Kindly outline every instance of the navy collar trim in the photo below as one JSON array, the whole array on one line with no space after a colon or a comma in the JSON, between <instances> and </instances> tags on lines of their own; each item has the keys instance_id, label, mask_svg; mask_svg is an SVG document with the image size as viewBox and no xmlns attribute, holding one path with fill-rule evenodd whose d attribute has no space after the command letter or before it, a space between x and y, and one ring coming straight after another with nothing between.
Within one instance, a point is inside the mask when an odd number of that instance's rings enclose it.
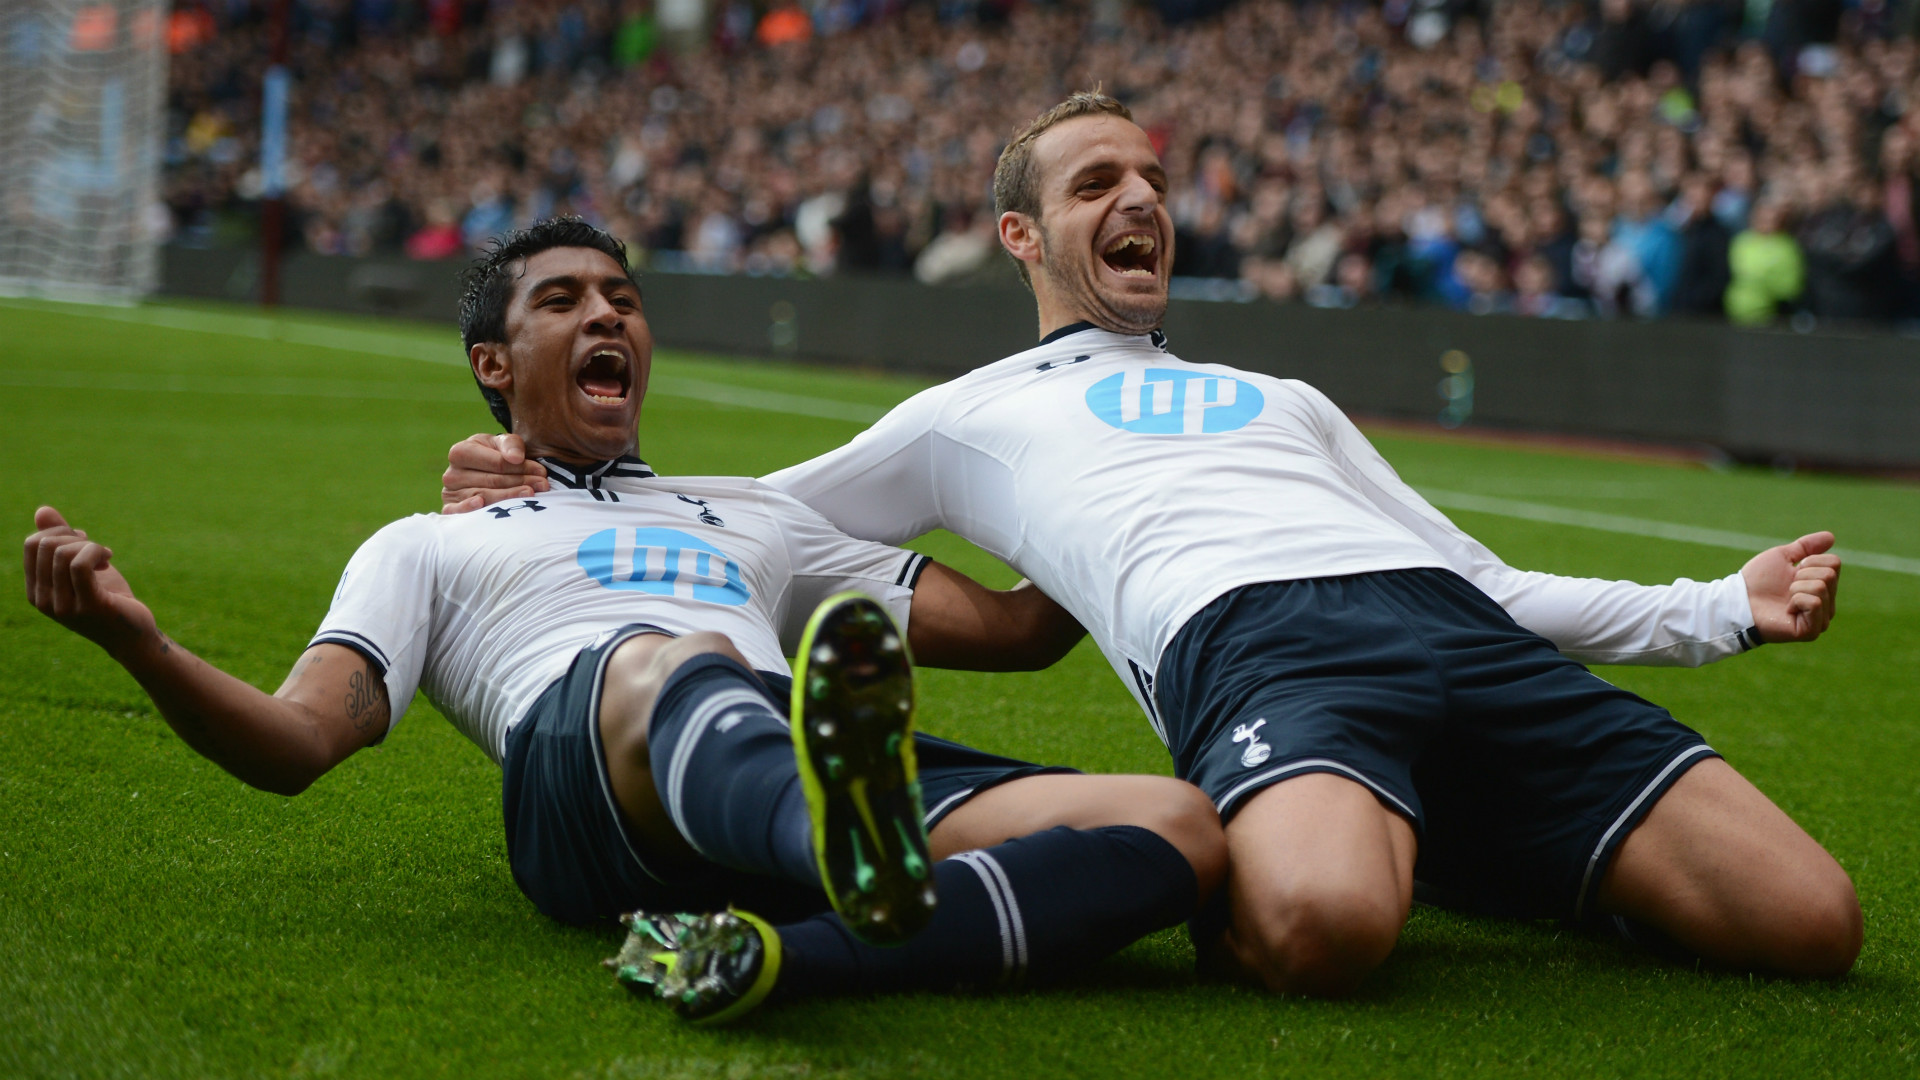
<instances>
[{"instance_id":1,"label":"navy collar trim","mask_svg":"<svg viewBox=\"0 0 1920 1080\"><path fill-rule=\"evenodd\" d=\"M1083 320L1057 329L1043 337L1036 347L1048 345L1071 335L1086 331L1100 329L1095 324ZM1156 328L1146 335L1154 346L1164 351L1167 345L1167 339L1163 330Z\"/></svg>"},{"instance_id":2,"label":"navy collar trim","mask_svg":"<svg viewBox=\"0 0 1920 1080\"><path fill-rule=\"evenodd\" d=\"M1043 337L1038 344L1042 346L1047 345L1067 336L1088 330L1099 329L1096 325L1088 321L1083 320L1059 328Z\"/></svg>"},{"instance_id":3,"label":"navy collar trim","mask_svg":"<svg viewBox=\"0 0 1920 1080\"><path fill-rule=\"evenodd\" d=\"M624 455L616 459L584 465L576 465L545 457L536 459L545 467L549 480L561 487L599 491L607 478L650 478L657 475L644 461L633 455Z\"/></svg>"}]
</instances>

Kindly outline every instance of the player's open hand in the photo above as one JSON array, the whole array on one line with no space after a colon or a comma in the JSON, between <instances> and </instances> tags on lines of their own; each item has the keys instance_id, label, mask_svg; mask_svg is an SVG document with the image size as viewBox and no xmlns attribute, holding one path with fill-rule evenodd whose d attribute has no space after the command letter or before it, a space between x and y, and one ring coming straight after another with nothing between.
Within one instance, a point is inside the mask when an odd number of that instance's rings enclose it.
<instances>
[{"instance_id":1,"label":"player's open hand","mask_svg":"<svg viewBox=\"0 0 1920 1080\"><path fill-rule=\"evenodd\" d=\"M35 514L36 531L25 542L25 580L29 601L40 611L107 650L119 658L143 640L159 636L150 610L134 597L124 577L110 565L111 551L72 527L53 507L40 507Z\"/></svg>"},{"instance_id":2,"label":"player's open hand","mask_svg":"<svg viewBox=\"0 0 1920 1080\"><path fill-rule=\"evenodd\" d=\"M514 434L489 435L477 434L451 446L448 457L450 465L443 474L442 512L446 514L465 513L508 498L525 497L547 491L549 486L544 467L537 462L527 460L523 441Z\"/></svg>"},{"instance_id":3,"label":"player's open hand","mask_svg":"<svg viewBox=\"0 0 1920 1080\"><path fill-rule=\"evenodd\" d=\"M1834 618L1841 558L1830 552L1836 537L1825 531L1803 536L1790 543L1763 551L1748 562L1741 571L1746 582L1755 623L1764 642L1807 642L1818 638Z\"/></svg>"}]
</instances>

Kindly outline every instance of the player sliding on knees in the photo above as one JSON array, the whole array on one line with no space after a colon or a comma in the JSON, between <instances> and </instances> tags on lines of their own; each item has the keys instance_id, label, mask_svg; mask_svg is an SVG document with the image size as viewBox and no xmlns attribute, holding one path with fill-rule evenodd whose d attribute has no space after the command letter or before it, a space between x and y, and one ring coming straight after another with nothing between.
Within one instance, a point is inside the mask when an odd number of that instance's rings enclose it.
<instances>
[{"instance_id":1,"label":"player sliding on knees","mask_svg":"<svg viewBox=\"0 0 1920 1080\"><path fill-rule=\"evenodd\" d=\"M1160 332L1173 256L1165 173L1149 139L1117 100L1082 92L1037 118L1009 142L993 177L1001 240L1036 294L1041 344L911 398L841 449L765 478L853 535L890 544L945 527L1009 562L1085 625L1172 753L1176 773L1209 793L1226 823L1231 872L1218 909L1193 925L1203 962L1288 992L1346 994L1390 954L1420 883L1433 900L1468 910L1651 930L1717 963L1808 977L1848 971L1861 945L1862 916L1847 874L1814 840L1668 712L1592 676L1579 662L1705 664L1771 641L1812 641L1831 620L1839 567L1826 532L1762 553L1726 579L1649 587L1520 571L1507 565L1413 492L1325 395L1302 383L1176 358ZM546 482L519 451L479 438L455 446L442 497L455 510Z\"/></svg>"},{"instance_id":2,"label":"player sliding on knees","mask_svg":"<svg viewBox=\"0 0 1920 1080\"><path fill-rule=\"evenodd\" d=\"M194 749L252 786L294 795L348 756L383 739L419 690L503 769L504 816L512 875L538 910L565 922L590 923L637 911L618 972L700 1022L728 1021L775 996L982 985L1067 971L1185 918L1224 875L1224 842L1214 810L1194 787L1166 777L1089 777L998 757L913 732L909 649L926 663L1003 670L1047 665L1084 632L1035 588L993 592L915 553L847 537L788 496L747 479L657 476L633 453L652 349L639 294L618 241L578 221L556 221L512 235L469 273L460 316L473 373L497 416L547 465L554 490L466 516L415 516L384 527L352 557L318 633L272 696L214 668L170 640L112 563L110 551L43 507L25 549L28 597L38 609L100 645L139 681L170 725ZM782 644L801 646L797 679L786 676Z\"/></svg>"}]
</instances>

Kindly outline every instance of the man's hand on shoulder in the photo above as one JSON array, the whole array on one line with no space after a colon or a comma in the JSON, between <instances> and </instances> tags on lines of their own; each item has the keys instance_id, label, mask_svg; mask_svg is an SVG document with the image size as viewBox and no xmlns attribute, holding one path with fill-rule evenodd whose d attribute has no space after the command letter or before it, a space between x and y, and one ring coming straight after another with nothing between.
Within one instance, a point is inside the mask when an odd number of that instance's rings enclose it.
<instances>
[{"instance_id":1,"label":"man's hand on shoulder","mask_svg":"<svg viewBox=\"0 0 1920 1080\"><path fill-rule=\"evenodd\" d=\"M514 434L489 435L477 434L451 446L448 457L449 466L443 474L442 513L449 514L469 512L508 498L525 497L547 491L549 486L544 467L527 459L523 441Z\"/></svg>"},{"instance_id":2,"label":"man's hand on shoulder","mask_svg":"<svg viewBox=\"0 0 1920 1080\"><path fill-rule=\"evenodd\" d=\"M1830 552L1836 537L1824 530L1759 553L1742 568L1757 629L1765 642L1809 642L1821 636L1834 617L1841 558Z\"/></svg>"},{"instance_id":3,"label":"man's hand on shoulder","mask_svg":"<svg viewBox=\"0 0 1920 1080\"><path fill-rule=\"evenodd\" d=\"M90 640L124 663L144 641L164 643L150 610L134 596L125 578L110 563L112 552L69 524L55 508L44 506L35 511L35 532L24 541L25 583L29 601L44 614Z\"/></svg>"}]
</instances>

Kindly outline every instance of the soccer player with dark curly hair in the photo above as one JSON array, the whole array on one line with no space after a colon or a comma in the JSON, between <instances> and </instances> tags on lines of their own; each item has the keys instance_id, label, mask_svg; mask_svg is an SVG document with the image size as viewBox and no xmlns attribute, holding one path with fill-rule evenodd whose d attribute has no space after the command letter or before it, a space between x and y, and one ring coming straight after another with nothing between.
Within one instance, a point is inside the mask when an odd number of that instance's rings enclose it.
<instances>
[{"instance_id":1,"label":"soccer player with dark curly hair","mask_svg":"<svg viewBox=\"0 0 1920 1080\"><path fill-rule=\"evenodd\" d=\"M579 220L556 220L511 235L470 271L460 317L472 371L490 407L552 477L551 489L464 516L418 515L385 526L351 558L321 626L279 690L270 695L205 663L168 638L111 562L111 551L42 507L26 545L27 594L38 609L100 645L134 676L187 744L250 785L291 796L391 730L419 690L501 768L508 856L517 885L544 914L581 924L630 913L631 937L614 964L623 980L658 993L694 1021L727 1022L774 996L984 986L1065 972L1188 917L1224 876L1224 840L1214 810L1196 788L1168 777L1087 776L1010 760L913 732L910 662L1001 671L1048 665L1085 632L1036 588L992 591L913 552L847 537L789 495L747 478L658 476L633 452L653 351L640 293L618 241Z\"/></svg>"}]
</instances>

